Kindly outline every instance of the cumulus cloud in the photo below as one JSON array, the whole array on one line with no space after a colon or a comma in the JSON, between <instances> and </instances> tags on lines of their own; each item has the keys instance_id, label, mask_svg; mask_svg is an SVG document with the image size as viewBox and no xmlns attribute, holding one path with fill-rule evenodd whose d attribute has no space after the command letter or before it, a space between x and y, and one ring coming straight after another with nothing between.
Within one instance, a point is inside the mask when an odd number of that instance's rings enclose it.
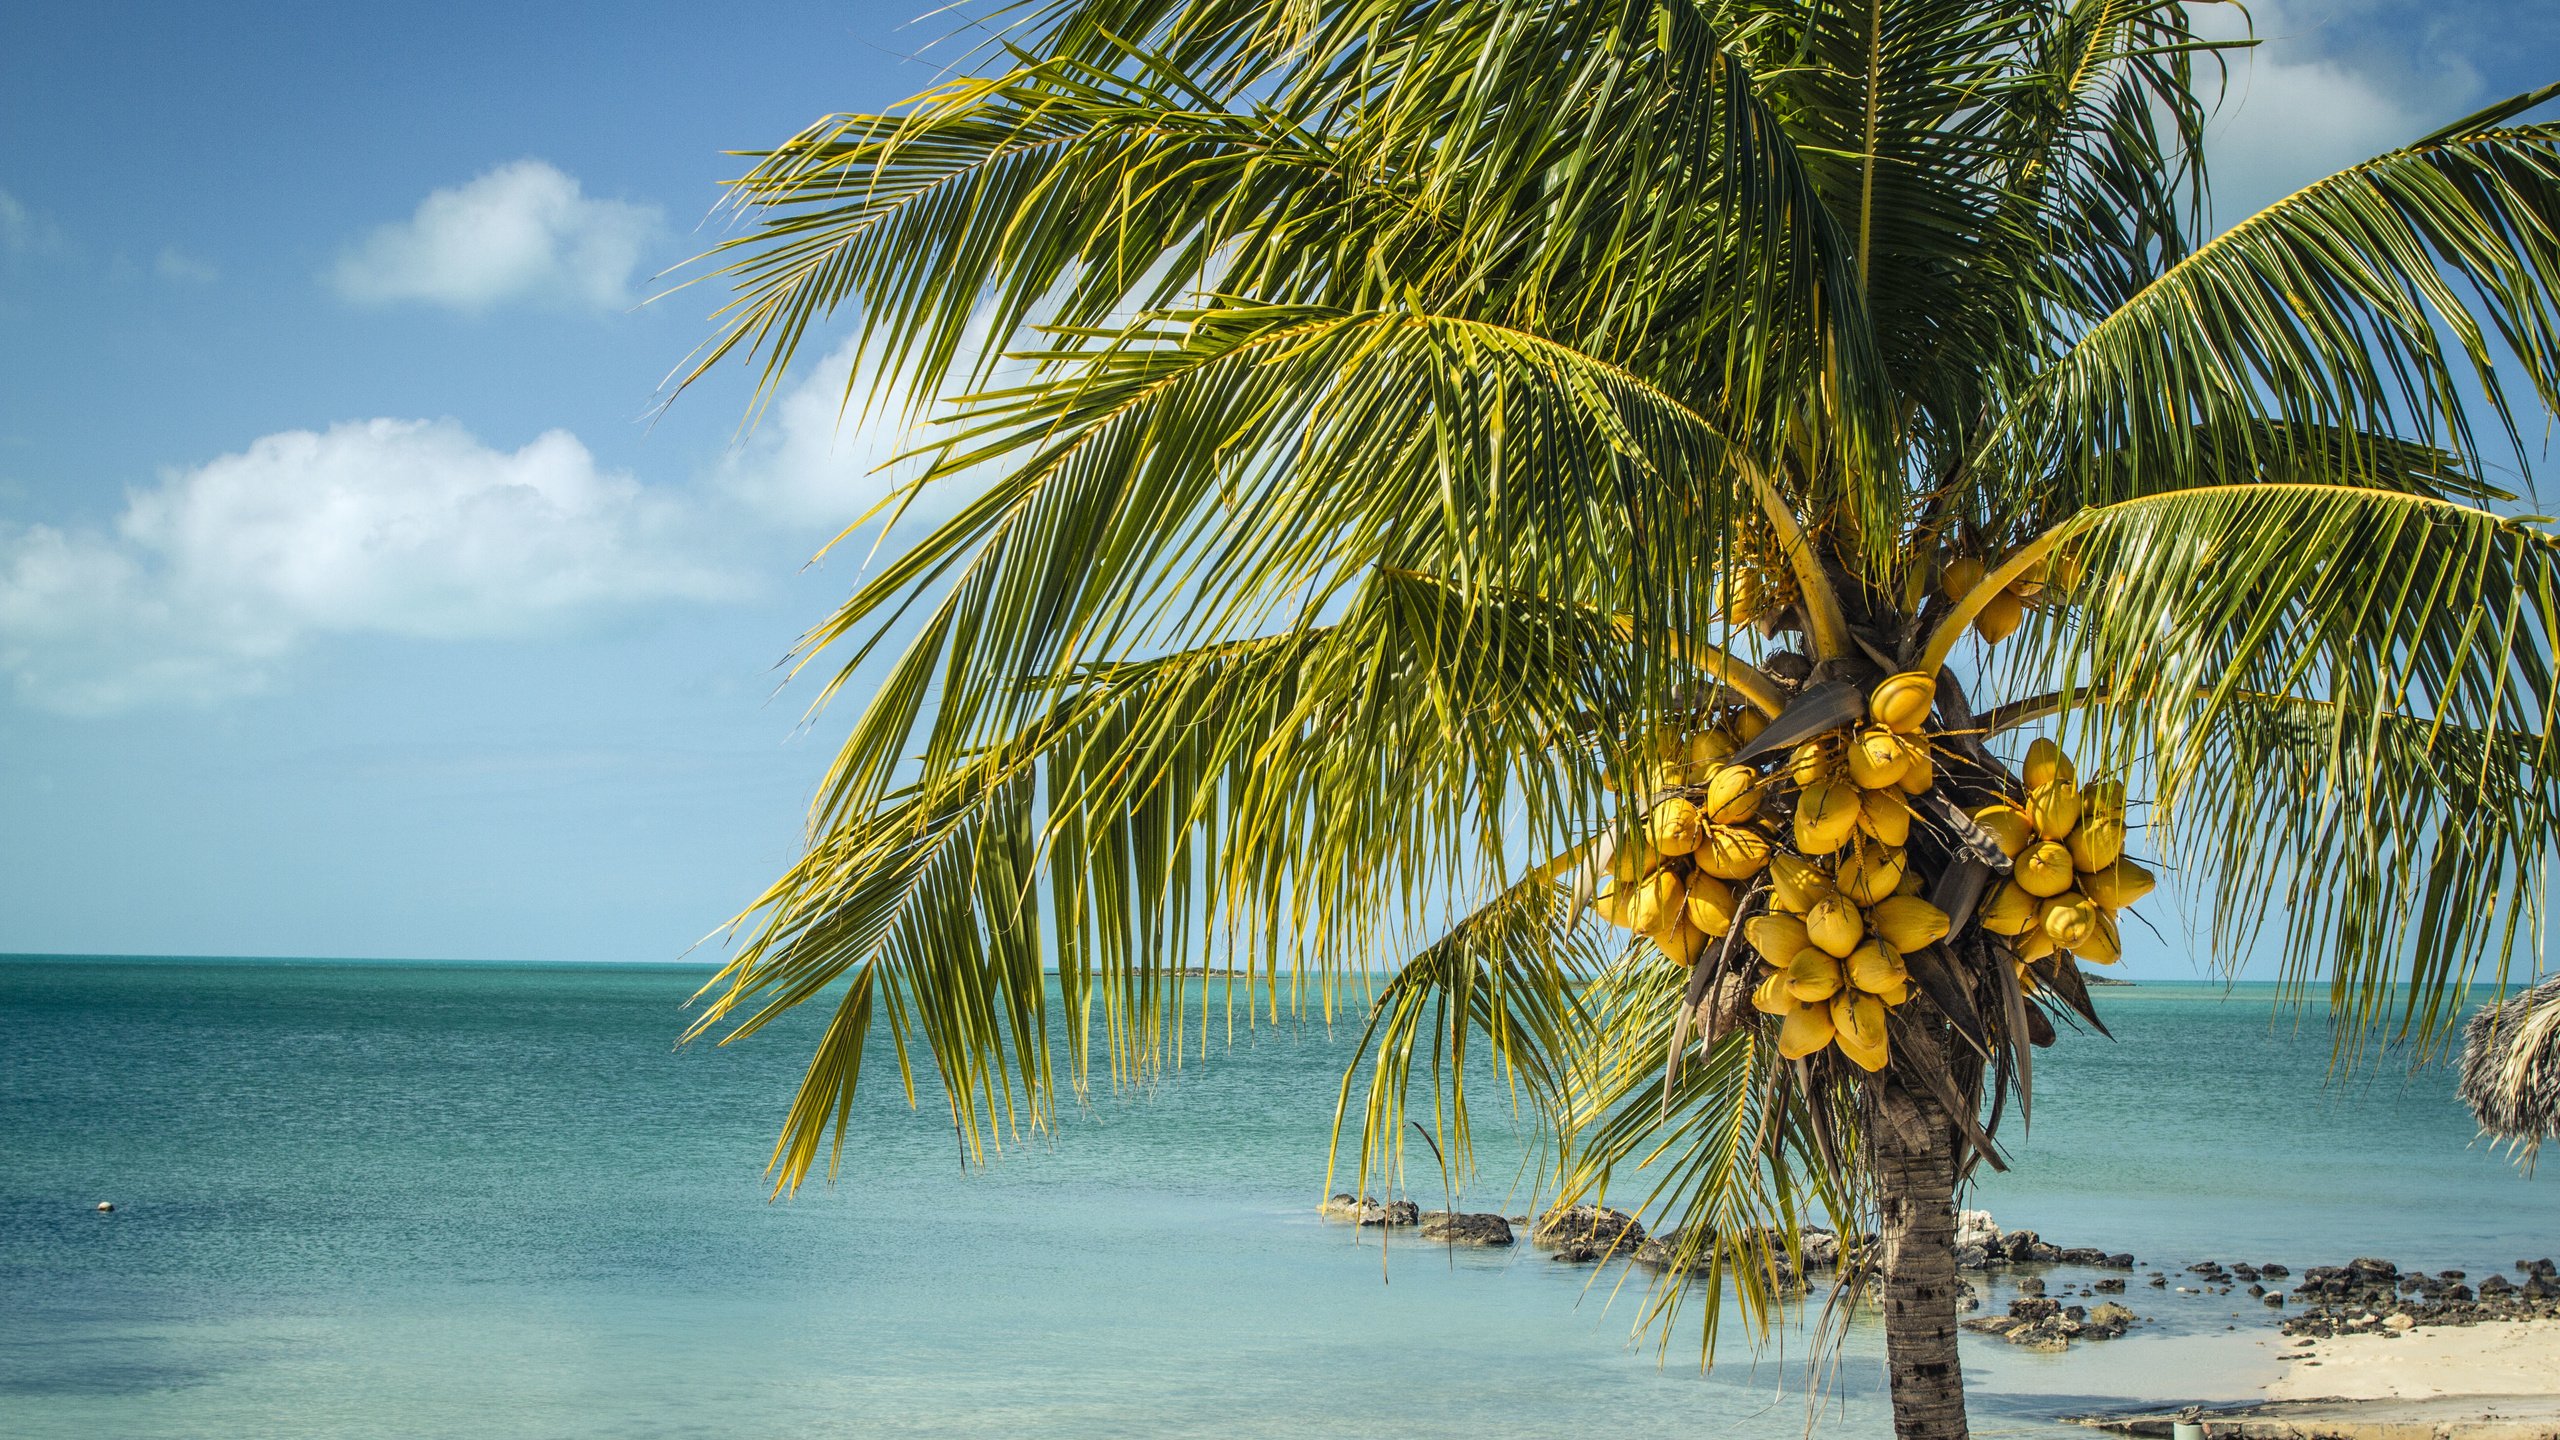
<instances>
[{"instance_id":1,"label":"cumulus cloud","mask_svg":"<svg viewBox=\"0 0 2560 1440\"><path fill-rule=\"evenodd\" d=\"M381 227L340 257L328 280L342 297L364 304L419 302L473 314L510 301L615 310L634 303L630 279L663 226L657 207L586 197L576 179L541 160L529 159L498 167L461 186L434 191L407 221Z\"/></svg>"},{"instance_id":2,"label":"cumulus cloud","mask_svg":"<svg viewBox=\"0 0 2560 1440\"><path fill-rule=\"evenodd\" d=\"M282 660L316 636L370 634L443 640L551 634L636 605L727 598L733 582L697 557L684 508L624 474L604 470L574 435L554 430L511 452L487 446L453 422L381 419L277 434L131 495L112 529L68 530L42 525L0 529L0 665L26 701L61 711L92 714L159 702L216 700L262 688Z\"/></svg>"},{"instance_id":3,"label":"cumulus cloud","mask_svg":"<svg viewBox=\"0 0 2560 1440\"><path fill-rule=\"evenodd\" d=\"M2345 38L2322 29L2318 22L2343 16L2299 9L2276 0L2260 0L2249 9L2260 45L2231 55L2229 85L2206 139L2217 219L2226 225L2315 180L2409 141L2466 111L2478 79L2457 64L2429 64L2423 56L2401 55L2396 73L2385 74L2360 57L2334 48ZM2238 39L2251 28L2233 6L2196 11L2197 30L2213 38Z\"/></svg>"},{"instance_id":4,"label":"cumulus cloud","mask_svg":"<svg viewBox=\"0 0 2560 1440\"><path fill-rule=\"evenodd\" d=\"M712 479L720 493L766 521L826 538L834 536L916 481L928 463L912 453L939 435L929 418L910 413L896 397L874 401L880 357L863 354L857 337L841 344L824 358L798 366L799 380L776 398L747 440L728 454ZM965 473L945 477L904 495L887 548L894 550L955 515L983 491L989 477ZM1020 382L1031 373L1027 362L999 359L988 382L992 388ZM982 323L966 341L953 373L965 372L992 342ZM865 531L876 536L889 517L885 511L865 524Z\"/></svg>"}]
</instances>

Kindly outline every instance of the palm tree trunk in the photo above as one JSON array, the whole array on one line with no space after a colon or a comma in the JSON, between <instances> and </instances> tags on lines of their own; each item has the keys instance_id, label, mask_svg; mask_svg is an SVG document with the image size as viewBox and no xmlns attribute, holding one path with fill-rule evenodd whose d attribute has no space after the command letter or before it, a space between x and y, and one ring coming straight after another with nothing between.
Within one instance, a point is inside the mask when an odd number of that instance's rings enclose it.
<instances>
[{"instance_id":1,"label":"palm tree trunk","mask_svg":"<svg viewBox=\"0 0 2560 1440\"><path fill-rule=\"evenodd\" d=\"M1958 1350L1958 1278L1954 1240L1955 1139L1952 1123L1936 1100L1889 1082L1872 1139L1881 1203L1884 1321L1895 1430L1898 1440L1964 1440L1968 1433Z\"/></svg>"}]
</instances>

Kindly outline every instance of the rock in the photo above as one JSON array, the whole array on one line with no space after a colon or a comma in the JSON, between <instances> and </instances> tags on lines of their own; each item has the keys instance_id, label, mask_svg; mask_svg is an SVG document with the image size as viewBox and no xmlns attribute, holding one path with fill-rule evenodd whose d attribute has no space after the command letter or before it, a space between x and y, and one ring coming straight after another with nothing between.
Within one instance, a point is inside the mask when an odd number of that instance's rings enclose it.
<instances>
[{"instance_id":1,"label":"rock","mask_svg":"<svg viewBox=\"0 0 2560 1440\"><path fill-rule=\"evenodd\" d=\"M100 1213L106 1213L114 1211L115 1207L114 1202L102 1201L96 1204L95 1210Z\"/></svg>"},{"instance_id":2,"label":"rock","mask_svg":"<svg viewBox=\"0 0 2560 1440\"><path fill-rule=\"evenodd\" d=\"M2098 1293L2124 1293L2127 1282L2121 1277L2109 1277L2096 1281L2093 1288Z\"/></svg>"},{"instance_id":3,"label":"rock","mask_svg":"<svg viewBox=\"0 0 2560 1440\"><path fill-rule=\"evenodd\" d=\"M2009 1314L2014 1318L2027 1321L2042 1320L2060 1315L2063 1309L2059 1302L2049 1298L2037 1297L2016 1299L2009 1305Z\"/></svg>"},{"instance_id":4,"label":"rock","mask_svg":"<svg viewBox=\"0 0 2560 1440\"><path fill-rule=\"evenodd\" d=\"M2105 1252L2091 1247L2069 1247L2059 1251L2059 1260L2063 1263L2096 1267L2104 1264L2108 1258Z\"/></svg>"},{"instance_id":5,"label":"rock","mask_svg":"<svg viewBox=\"0 0 2560 1440\"><path fill-rule=\"evenodd\" d=\"M2556 1267L2554 1259L2546 1258L2531 1261L2519 1260L2515 1267L2529 1276L2537 1276L2548 1279L2560 1277L2560 1267Z\"/></svg>"},{"instance_id":6,"label":"rock","mask_svg":"<svg viewBox=\"0 0 2560 1440\"><path fill-rule=\"evenodd\" d=\"M2396 1281L2399 1272L2395 1262L2369 1257L2360 1257L2353 1260L2344 1268L2352 1278L2363 1284Z\"/></svg>"},{"instance_id":7,"label":"rock","mask_svg":"<svg viewBox=\"0 0 2560 1440\"><path fill-rule=\"evenodd\" d=\"M2286 1302L2285 1292L2275 1291L2266 1294L2263 1298L2263 1303L2270 1307L2282 1307Z\"/></svg>"},{"instance_id":8,"label":"rock","mask_svg":"<svg viewBox=\"0 0 2560 1440\"><path fill-rule=\"evenodd\" d=\"M2230 1269L2234 1277L2243 1281L2258 1281L2263 1273L2255 1267L2244 1262L2233 1265Z\"/></svg>"},{"instance_id":9,"label":"rock","mask_svg":"<svg viewBox=\"0 0 2560 1440\"><path fill-rule=\"evenodd\" d=\"M1604 1258L1604 1253L1599 1247L1583 1242L1569 1241L1555 1246L1550 1258L1555 1262L1572 1263L1594 1263Z\"/></svg>"},{"instance_id":10,"label":"rock","mask_svg":"<svg viewBox=\"0 0 2560 1440\"><path fill-rule=\"evenodd\" d=\"M2442 1298L2452 1302L2469 1302L2476 1298L2472 1289L2468 1285L2457 1283L2445 1288Z\"/></svg>"},{"instance_id":11,"label":"rock","mask_svg":"<svg viewBox=\"0 0 2560 1440\"><path fill-rule=\"evenodd\" d=\"M1960 1269L1989 1270L1995 1263L1990 1251L1982 1244L1964 1244L1957 1249L1956 1262Z\"/></svg>"},{"instance_id":12,"label":"rock","mask_svg":"<svg viewBox=\"0 0 2560 1440\"><path fill-rule=\"evenodd\" d=\"M1799 1235L1799 1248L1806 1271L1835 1268L1839 1262L1842 1243L1837 1235L1827 1230L1807 1229Z\"/></svg>"},{"instance_id":13,"label":"rock","mask_svg":"<svg viewBox=\"0 0 2560 1440\"><path fill-rule=\"evenodd\" d=\"M2023 1296L2043 1296L2046 1291L2045 1281L2039 1278L2029 1277L2017 1282L2017 1292Z\"/></svg>"},{"instance_id":14,"label":"rock","mask_svg":"<svg viewBox=\"0 0 2560 1440\"><path fill-rule=\"evenodd\" d=\"M2548 1274L2536 1273L2524 1280L2516 1289L2516 1293L2525 1299L2539 1300L2560 1298L2560 1279Z\"/></svg>"},{"instance_id":15,"label":"rock","mask_svg":"<svg viewBox=\"0 0 2560 1440\"><path fill-rule=\"evenodd\" d=\"M2268 1263L2257 1267L2262 1277L2271 1278L2285 1278L2290 1276L2290 1270L2282 1264Z\"/></svg>"},{"instance_id":16,"label":"rock","mask_svg":"<svg viewBox=\"0 0 2560 1440\"><path fill-rule=\"evenodd\" d=\"M1417 1224L1420 1218L1419 1206L1410 1199L1381 1203L1372 1197L1352 1195L1345 1192L1333 1195L1318 1207L1319 1214L1329 1219L1373 1227L1399 1227Z\"/></svg>"},{"instance_id":17,"label":"rock","mask_svg":"<svg viewBox=\"0 0 2560 1440\"><path fill-rule=\"evenodd\" d=\"M1513 1231L1505 1217L1496 1213L1455 1213L1442 1211L1431 1213L1422 1219L1419 1238L1453 1245L1486 1248L1508 1247L1516 1243Z\"/></svg>"},{"instance_id":18,"label":"rock","mask_svg":"<svg viewBox=\"0 0 2560 1440\"><path fill-rule=\"evenodd\" d=\"M1981 1210L1965 1210L1959 1212L1956 1218L1954 1242L1959 1249L1969 1246L1987 1247L2000 1238L2000 1232L1990 1212Z\"/></svg>"},{"instance_id":19,"label":"rock","mask_svg":"<svg viewBox=\"0 0 2560 1440\"><path fill-rule=\"evenodd\" d=\"M2135 1258L2130 1252L2120 1252L2107 1255L2103 1263L2105 1268L2131 1270L2135 1265Z\"/></svg>"},{"instance_id":20,"label":"rock","mask_svg":"<svg viewBox=\"0 0 2560 1440\"><path fill-rule=\"evenodd\" d=\"M2404 1312L2391 1315L2382 1322L2384 1328L2396 1333L2404 1333L2416 1327L2417 1321L2409 1314Z\"/></svg>"},{"instance_id":21,"label":"rock","mask_svg":"<svg viewBox=\"0 0 2560 1440\"><path fill-rule=\"evenodd\" d=\"M2467 1274L2464 1270L2448 1269L2439 1273L2439 1278L2446 1281L2459 1282L2467 1279Z\"/></svg>"},{"instance_id":22,"label":"rock","mask_svg":"<svg viewBox=\"0 0 2560 1440\"><path fill-rule=\"evenodd\" d=\"M2158 1274L2153 1274L2147 1283L2153 1288L2165 1288L2167 1284L2165 1276Z\"/></svg>"},{"instance_id":23,"label":"rock","mask_svg":"<svg viewBox=\"0 0 2560 1440\"><path fill-rule=\"evenodd\" d=\"M2248 1289L2248 1293L2253 1296L2262 1296L2267 1292L2263 1284L2251 1284Z\"/></svg>"},{"instance_id":24,"label":"rock","mask_svg":"<svg viewBox=\"0 0 2560 1440\"><path fill-rule=\"evenodd\" d=\"M2478 1288L2480 1298L2487 1299L2502 1297L2513 1293L2516 1288L2503 1274L2493 1274L2484 1280Z\"/></svg>"},{"instance_id":25,"label":"rock","mask_svg":"<svg viewBox=\"0 0 2560 1440\"><path fill-rule=\"evenodd\" d=\"M1532 1231L1532 1242L1561 1249L1570 1242L1590 1246L1602 1253L1632 1254L1645 1240L1644 1228L1629 1214L1614 1209L1583 1204L1549 1210Z\"/></svg>"}]
</instances>

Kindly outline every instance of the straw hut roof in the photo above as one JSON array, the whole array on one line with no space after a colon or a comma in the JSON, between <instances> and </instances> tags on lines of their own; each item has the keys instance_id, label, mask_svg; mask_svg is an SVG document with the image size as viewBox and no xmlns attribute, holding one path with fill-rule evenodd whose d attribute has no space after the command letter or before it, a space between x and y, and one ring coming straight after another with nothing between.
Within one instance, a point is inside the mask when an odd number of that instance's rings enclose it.
<instances>
[{"instance_id":1,"label":"straw hut roof","mask_svg":"<svg viewBox=\"0 0 2560 1440\"><path fill-rule=\"evenodd\" d=\"M2541 1142L2560 1137L2560 975L2481 1010L2466 1025L2459 1089L2480 1124L2483 1135L2507 1143L2520 1163L2530 1169Z\"/></svg>"}]
</instances>

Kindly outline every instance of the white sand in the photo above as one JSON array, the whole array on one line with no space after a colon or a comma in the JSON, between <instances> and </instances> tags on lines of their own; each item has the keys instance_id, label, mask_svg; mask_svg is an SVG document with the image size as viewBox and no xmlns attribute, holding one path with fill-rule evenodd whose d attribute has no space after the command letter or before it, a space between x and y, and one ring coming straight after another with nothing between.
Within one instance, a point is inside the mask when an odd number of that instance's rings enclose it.
<instances>
[{"instance_id":1,"label":"white sand","mask_svg":"<svg viewBox=\"0 0 2560 1440\"><path fill-rule=\"evenodd\" d=\"M2560 1396L2560 1321L2536 1320L2418 1328L2394 1338L2362 1334L2319 1339L2312 1347L2283 1351L2289 1363L2284 1376L2266 1388L2268 1399L2419 1399L2452 1396Z\"/></svg>"}]
</instances>

